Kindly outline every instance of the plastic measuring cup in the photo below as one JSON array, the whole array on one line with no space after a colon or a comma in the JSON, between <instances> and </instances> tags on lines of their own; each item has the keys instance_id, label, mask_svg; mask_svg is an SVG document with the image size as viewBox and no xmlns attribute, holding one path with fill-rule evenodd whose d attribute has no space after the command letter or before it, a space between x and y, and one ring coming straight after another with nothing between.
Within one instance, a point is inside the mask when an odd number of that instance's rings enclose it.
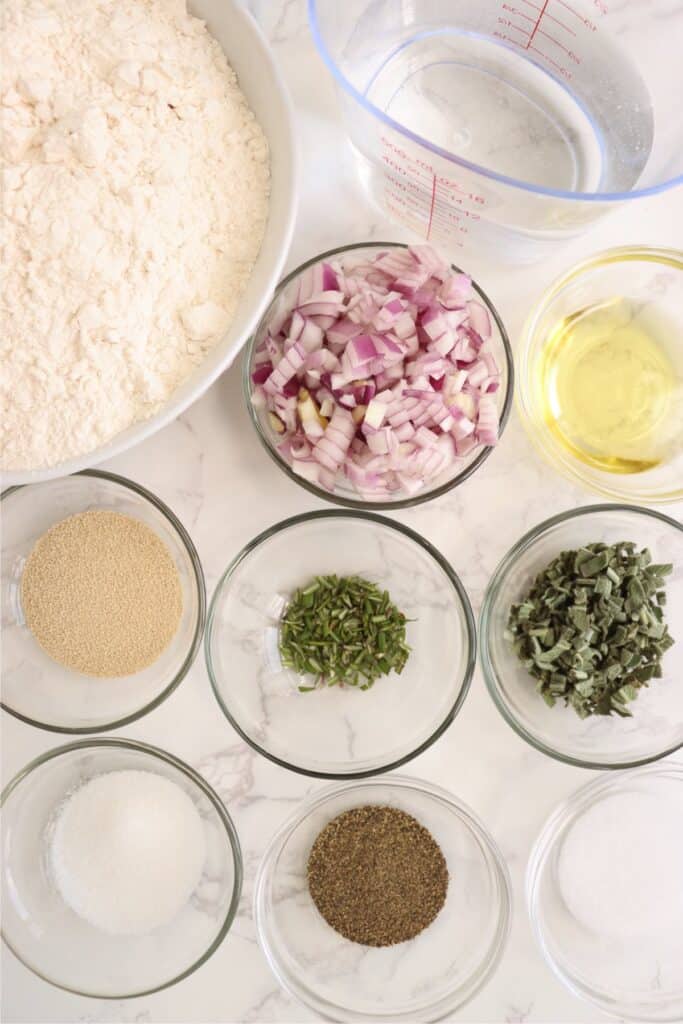
<instances>
[{"instance_id":1,"label":"plastic measuring cup","mask_svg":"<svg viewBox=\"0 0 683 1024\"><path fill-rule=\"evenodd\" d=\"M470 243L489 243L512 258L531 259L544 255L545 244L577 233L620 202L665 190L683 182L683 60L681 56L683 12L664 0L615 0L610 12L606 0L309 0L309 17L316 44L338 87L344 121L365 183L372 197L395 219L451 253Z\"/></svg>"}]
</instances>

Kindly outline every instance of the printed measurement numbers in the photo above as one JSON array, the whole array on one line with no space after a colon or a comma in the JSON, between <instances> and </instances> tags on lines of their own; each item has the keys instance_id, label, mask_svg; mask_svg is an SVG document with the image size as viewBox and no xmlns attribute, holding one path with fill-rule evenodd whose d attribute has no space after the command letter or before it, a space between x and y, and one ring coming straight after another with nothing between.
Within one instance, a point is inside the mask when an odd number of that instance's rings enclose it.
<instances>
[{"instance_id":1,"label":"printed measurement numbers","mask_svg":"<svg viewBox=\"0 0 683 1024\"><path fill-rule=\"evenodd\" d=\"M572 67L581 65L581 57L577 49L577 40L580 32L597 32L596 23L565 0L518 0L514 3L502 2L501 13L496 20L497 27L493 33L495 37L535 54L569 82L573 77ZM593 5L601 15L607 14L607 6L604 0L593 0Z\"/></svg>"},{"instance_id":2,"label":"printed measurement numbers","mask_svg":"<svg viewBox=\"0 0 683 1024\"><path fill-rule=\"evenodd\" d=\"M454 238L454 233L464 235L468 233L468 222L480 220L479 209L485 205L485 197L470 190L459 181L439 172L430 162L419 156L410 153L403 145L399 145L386 134L381 137L381 157L385 170L384 202L388 210L427 240L446 236L451 243L462 245L463 241Z\"/></svg>"}]
</instances>

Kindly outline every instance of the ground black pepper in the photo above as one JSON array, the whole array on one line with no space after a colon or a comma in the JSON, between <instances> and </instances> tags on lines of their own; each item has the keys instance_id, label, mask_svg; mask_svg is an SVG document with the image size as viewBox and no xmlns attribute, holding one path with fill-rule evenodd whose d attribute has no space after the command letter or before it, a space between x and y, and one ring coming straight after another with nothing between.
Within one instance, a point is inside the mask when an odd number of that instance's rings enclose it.
<instances>
[{"instance_id":1,"label":"ground black pepper","mask_svg":"<svg viewBox=\"0 0 683 1024\"><path fill-rule=\"evenodd\" d=\"M318 910L332 928L349 940L368 946L389 946L415 937L433 921L444 905L448 886L448 870L442 851L430 833L412 816L398 809L386 806L368 805L345 811L328 823L315 840L309 856L307 873L310 894Z\"/></svg>"}]
</instances>

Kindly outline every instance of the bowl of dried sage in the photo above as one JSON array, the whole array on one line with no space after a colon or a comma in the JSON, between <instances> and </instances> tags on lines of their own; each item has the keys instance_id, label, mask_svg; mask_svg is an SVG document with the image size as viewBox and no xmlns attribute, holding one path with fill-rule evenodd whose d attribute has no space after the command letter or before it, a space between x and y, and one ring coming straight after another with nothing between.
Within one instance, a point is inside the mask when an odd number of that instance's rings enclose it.
<instances>
[{"instance_id":1,"label":"bowl of dried sage","mask_svg":"<svg viewBox=\"0 0 683 1024\"><path fill-rule=\"evenodd\" d=\"M596 769L627 768L668 755L683 745L683 635L683 526L672 518L642 507L608 504L573 509L542 522L518 541L498 566L487 588L480 618L480 656L488 689L501 714L520 736L542 752L567 763Z\"/></svg>"}]
</instances>

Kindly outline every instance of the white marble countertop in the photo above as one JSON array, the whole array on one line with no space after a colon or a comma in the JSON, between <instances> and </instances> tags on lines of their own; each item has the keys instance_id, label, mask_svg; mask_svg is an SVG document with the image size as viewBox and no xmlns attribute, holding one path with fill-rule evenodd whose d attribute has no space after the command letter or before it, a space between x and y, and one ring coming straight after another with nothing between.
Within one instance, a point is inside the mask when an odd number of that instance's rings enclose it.
<instances>
[{"instance_id":1,"label":"white marble countertop","mask_svg":"<svg viewBox=\"0 0 683 1024\"><path fill-rule=\"evenodd\" d=\"M239 914L222 946L205 965L180 984L147 998L110 1002L74 997L38 980L3 948L3 1022L276 1022L316 1020L316 1016L281 990L257 944L251 908L254 875L263 849L275 829L306 794L325 785L279 768L246 747L224 718L211 692L202 655L177 691L155 711L119 733L165 747L204 773L223 799L238 828L245 860L245 881ZM474 1022L585 1022L608 1019L566 992L548 969L533 942L523 903L523 873L531 844L552 807L595 774L552 761L529 747L511 731L493 706L478 668L469 696L454 724L432 748L408 765L405 771L451 789L480 815L500 845L512 874L515 905L511 936L500 967L487 986L452 1020ZM235 365L180 419L106 467L139 481L169 504L190 531L203 562L209 595L227 562L252 536L279 519L323 505L286 478L263 452L248 421L241 393L239 365ZM406 237L368 205L356 179L339 120L331 82L306 31L303 0L252 0L251 6L271 40L286 75L296 108L302 155L301 202L289 266L334 245L369 239L400 239ZM485 585L499 559L522 533L545 516L592 501L590 496L561 479L539 461L514 414L500 446L466 486L396 518L421 532L453 563L478 611ZM526 312L550 280L579 258L616 243L681 244L683 194L679 191L629 204L536 267L513 270L473 257L466 264L495 302L515 344ZM2 715L2 768L5 782L34 756L59 744L59 738Z\"/></svg>"}]
</instances>

